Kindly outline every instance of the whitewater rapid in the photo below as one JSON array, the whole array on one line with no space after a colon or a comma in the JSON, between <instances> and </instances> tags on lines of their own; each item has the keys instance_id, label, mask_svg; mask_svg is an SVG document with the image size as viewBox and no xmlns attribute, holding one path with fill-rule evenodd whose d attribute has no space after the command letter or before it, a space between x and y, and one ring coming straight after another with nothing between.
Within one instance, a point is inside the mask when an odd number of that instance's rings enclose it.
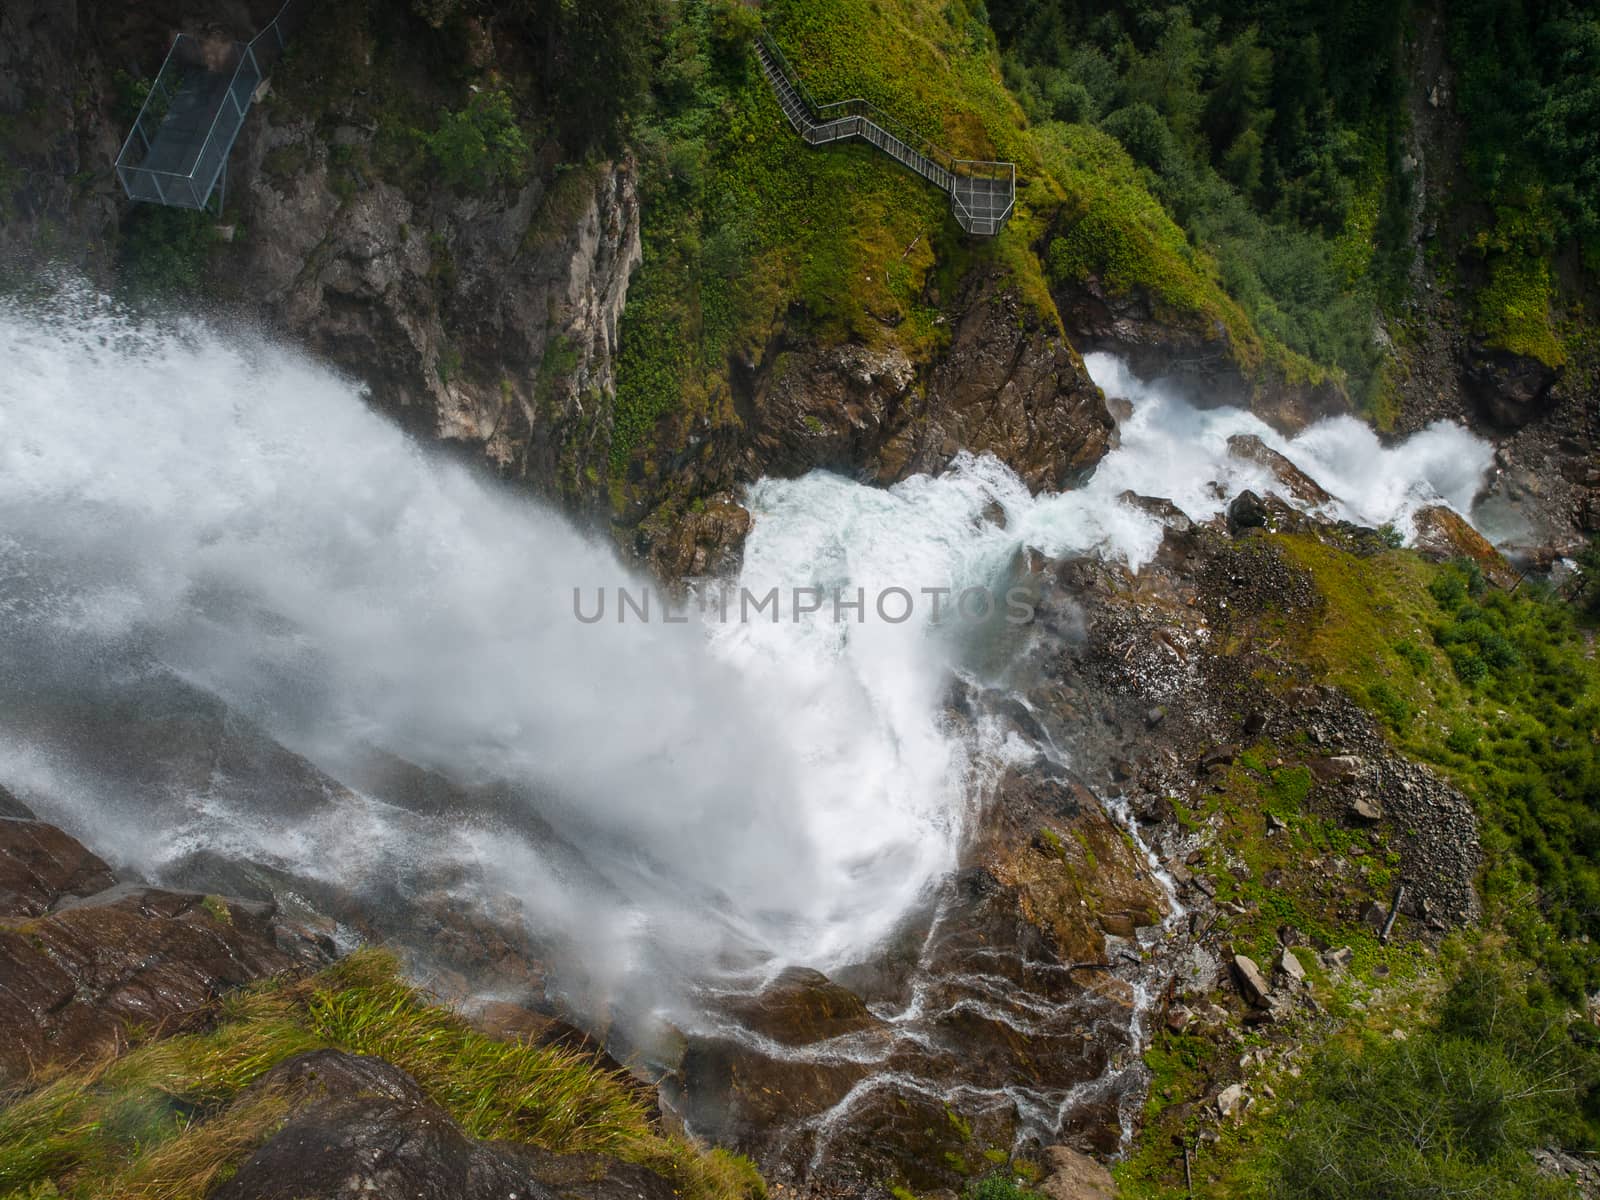
<instances>
[{"instance_id":1,"label":"whitewater rapid","mask_svg":"<svg viewBox=\"0 0 1600 1200\"><path fill-rule=\"evenodd\" d=\"M545 507L427 453L367 407L356 385L290 350L193 320L141 323L81 294L41 310L0 309L0 780L119 863L155 877L196 849L213 849L354 888L462 861L488 889L521 902L529 925L571 933L590 989L669 988L672 977L862 959L954 864L974 793L969 744L946 734L937 704L945 669L915 624L841 640L808 623L726 628L574 620L573 591L634 584L609 547L582 536ZM375 752L413 763L466 788L507 784L530 819L526 837L491 826L426 822L356 785L346 800L309 813L217 772L202 778L157 771L132 786L40 713L134 705L151 678L169 675L224 702L337 781L350 782ZM861 542L845 573L896 575L905 550ZM581 871L549 851L546 827L581 859ZM763 557L764 534L747 574L782 569Z\"/></svg>"},{"instance_id":2,"label":"whitewater rapid","mask_svg":"<svg viewBox=\"0 0 1600 1200\"><path fill-rule=\"evenodd\" d=\"M1445 504L1469 520L1493 462L1493 446L1461 426L1441 421L1397 444L1385 445L1367 425L1347 415L1322 420L1288 438L1245 409L1197 407L1173 384L1140 380L1115 356L1098 352L1084 357L1090 374L1108 396L1127 402L1131 411L1119 423L1119 441L1082 488L1033 496L1013 472L991 456L959 455L940 477L916 476L884 492L821 471L793 481L765 480L747 498L756 520L746 562L774 577L819 563L818 578L830 579L829 562L892 564L902 575L995 580L1020 547L1031 547L1051 556L1093 553L1140 569L1155 555L1166 529L1157 518L1122 498L1124 493L1168 499L1197 523L1214 518L1243 490L1284 492L1267 467L1230 451L1229 438L1251 434L1295 464L1335 498L1323 514L1374 527L1389 524L1409 542L1418 509Z\"/></svg>"},{"instance_id":3,"label":"whitewater rapid","mask_svg":"<svg viewBox=\"0 0 1600 1200\"><path fill-rule=\"evenodd\" d=\"M579 622L573 593L638 586L612 552L539 504L421 448L368 408L355 383L273 342L197 320L137 321L95 296L72 292L44 305L0 307L0 782L118 864L154 878L202 850L353 888L458 872L461 906L513 903L525 923L568 943L579 991L669 1007L684 981L759 979L791 963L823 969L867 960L955 867L991 780L1015 750L983 722L953 726L943 709L952 675L982 676L994 646L920 606L906 622L834 617L830 607L773 622ZM1168 496L1197 520L1216 514L1243 487L1267 490L1264 470L1227 452L1232 433L1254 433L1324 483L1347 517L1405 528L1418 505L1443 502L1467 514L1490 459L1487 445L1448 425L1385 448L1357 421L1337 418L1286 440L1240 410L1202 410L1097 354L1087 361L1098 383L1131 403L1118 446L1080 490L1035 497L997 460L961 455L945 473L876 490L824 472L754 485L745 499L755 519L737 584L753 591L998 587L1023 546L1148 562L1162 528L1120 493ZM271 773L226 761L195 769L166 747L103 749L83 735L85 711L106 729L145 719L165 680L210 697L322 771L318 804L288 800ZM431 819L370 782L373 758L416 765L458 788L456 812ZM472 810L473 789L499 789L493 821Z\"/></svg>"}]
</instances>

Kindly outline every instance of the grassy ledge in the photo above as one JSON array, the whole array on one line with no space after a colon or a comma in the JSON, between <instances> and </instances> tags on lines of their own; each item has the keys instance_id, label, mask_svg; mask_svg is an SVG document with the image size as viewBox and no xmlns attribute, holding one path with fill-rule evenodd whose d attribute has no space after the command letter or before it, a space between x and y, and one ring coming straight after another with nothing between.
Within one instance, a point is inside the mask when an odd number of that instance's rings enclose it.
<instances>
[{"instance_id":1,"label":"grassy ledge","mask_svg":"<svg viewBox=\"0 0 1600 1200\"><path fill-rule=\"evenodd\" d=\"M141 1043L122 1055L39 1080L6 1098L0 1110L0 1196L200 1200L280 1127L288 1112L285 1099L253 1085L274 1066L294 1056L323 1048L379 1057L404 1070L474 1138L525 1143L558 1153L599 1152L649 1167L673 1180L685 1200L747 1200L764 1194L764 1184L749 1161L719 1150L706 1150L658 1131L638 1090L579 1051L488 1038L399 979L394 959L379 951L361 951L310 978L272 981L234 994L224 1001L212 1031Z\"/></svg>"}]
</instances>

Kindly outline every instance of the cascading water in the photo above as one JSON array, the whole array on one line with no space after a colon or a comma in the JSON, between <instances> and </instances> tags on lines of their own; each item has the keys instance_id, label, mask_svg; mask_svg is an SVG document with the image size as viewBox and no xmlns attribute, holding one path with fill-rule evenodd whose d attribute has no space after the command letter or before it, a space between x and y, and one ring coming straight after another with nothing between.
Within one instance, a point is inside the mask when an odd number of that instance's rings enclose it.
<instances>
[{"instance_id":1,"label":"cascading water","mask_svg":"<svg viewBox=\"0 0 1600 1200\"><path fill-rule=\"evenodd\" d=\"M546 511L425 454L364 405L356 387L289 351L191 321L143 326L76 296L48 311L0 311L0 609L0 775L120 862L150 874L201 845L354 886L458 858L525 905L532 924L581 931L591 987L656 990L647 1003L671 999L661 979L774 961L827 966L866 954L954 861L964 823L966 750L937 727L938 668L911 631L824 645L811 625L746 626L710 643L692 626L574 619L574 594L630 582L611 554ZM219 699L339 781L377 751L470 786L510 784L520 805L579 855L588 878L548 859L533 841L466 824L441 828L369 794L310 813L274 810L272 798L213 775L128 786L74 740L68 714L84 703L113 708L154 676L170 675Z\"/></svg>"},{"instance_id":2,"label":"cascading water","mask_svg":"<svg viewBox=\"0 0 1600 1200\"><path fill-rule=\"evenodd\" d=\"M738 585L756 595L780 589L780 619L688 621L577 620L573 600L631 584L612 554L539 506L428 455L365 407L357 387L295 353L196 321L138 322L81 293L36 307L0 306L0 783L119 863L160 879L206 851L414 904L413 879L438 880L454 902L537 928L571 1006L647 1033L657 1018L734 1036L699 1001L750 990L794 963L829 972L868 965L913 922L921 947L899 958L899 1000L874 1004L880 1033L822 1041L797 1058L881 1066L805 1123L813 1164L850 1108L882 1092L1017 1113L1016 1134L1057 1133L1082 1104L1126 1109L1129 1092L1107 1083L1128 1055L1073 1058L1075 1076L1019 1084L992 1062L991 1079L932 1080L923 1069L953 1023L976 1018L1013 1037L1068 1039L1101 1009L1058 962L994 964L994 946L960 944L949 881L996 775L1033 752L991 714L953 722L945 708L953 677L990 689L1027 647L1026 632L933 617L923 589L1002 586L1021 548L1149 561L1162 527L1120 494L1164 495L1203 521L1245 487L1267 490L1266 469L1230 454L1228 437L1248 432L1288 456L1335 494L1339 516L1403 528L1420 504L1446 502L1466 514L1489 462L1488 446L1444 424L1389 448L1353 419L1325 421L1288 440L1238 409L1199 410L1098 354L1087 362L1104 389L1131 402L1120 443L1081 490L1035 498L996 460L961 455L945 474L875 490L825 473L757 484L745 498L755 519ZM794 588L866 599L862 610L794 612ZM884 620L873 599L894 588L916 598L910 620ZM1122 1038L1136 1052L1142 1009Z\"/></svg>"}]
</instances>

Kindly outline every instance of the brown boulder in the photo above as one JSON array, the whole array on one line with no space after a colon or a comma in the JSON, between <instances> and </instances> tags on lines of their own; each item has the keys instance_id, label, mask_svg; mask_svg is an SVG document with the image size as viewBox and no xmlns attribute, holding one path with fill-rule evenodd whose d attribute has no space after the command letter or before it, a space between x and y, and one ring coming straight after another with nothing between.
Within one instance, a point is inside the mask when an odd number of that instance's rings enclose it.
<instances>
[{"instance_id":1,"label":"brown boulder","mask_svg":"<svg viewBox=\"0 0 1600 1200\"><path fill-rule=\"evenodd\" d=\"M728 495L718 495L673 522L665 522L659 536L650 536L651 559L658 572L671 579L721 576L736 568L740 560L743 544L751 525L751 514Z\"/></svg>"},{"instance_id":2,"label":"brown boulder","mask_svg":"<svg viewBox=\"0 0 1600 1200\"><path fill-rule=\"evenodd\" d=\"M1318 507L1332 502L1335 498L1284 455L1267 446L1258 436L1250 434L1234 434L1228 440L1227 444L1231 454L1263 467L1271 473L1282 495L1309 507Z\"/></svg>"},{"instance_id":3,"label":"brown boulder","mask_svg":"<svg viewBox=\"0 0 1600 1200\"><path fill-rule=\"evenodd\" d=\"M1103 396L1058 326L1044 318L998 275L979 274L969 278L958 303L963 314L956 322L950 349L932 373L929 390L930 428L922 440L924 456L947 460L951 444L976 453L991 452L1015 470L1032 490L1063 488L1083 476L1111 447L1115 425ZM933 444L932 433L943 433L943 446Z\"/></svg>"},{"instance_id":4,"label":"brown boulder","mask_svg":"<svg viewBox=\"0 0 1600 1200\"><path fill-rule=\"evenodd\" d=\"M1519 580L1518 573L1491 543L1454 510L1442 505L1435 505L1421 509L1413 515L1415 549L1427 558L1437 561L1465 558L1477 564L1486 579L1500 588L1513 588Z\"/></svg>"},{"instance_id":5,"label":"brown boulder","mask_svg":"<svg viewBox=\"0 0 1600 1200\"><path fill-rule=\"evenodd\" d=\"M281 949L269 906L121 885L83 899L67 899L59 911L44 917L0 920L0 988L7 1000L0 1008L0 1084L15 1082L41 1067L90 1057L121 1044L131 1027L168 1033L205 1019L219 993L303 962L319 961L323 955L309 938Z\"/></svg>"},{"instance_id":6,"label":"brown boulder","mask_svg":"<svg viewBox=\"0 0 1600 1200\"><path fill-rule=\"evenodd\" d=\"M1117 1189L1112 1175L1105 1167L1088 1156L1065 1146L1053 1146L1046 1151L1048 1173L1039 1185L1038 1190L1050 1200L1115 1200Z\"/></svg>"},{"instance_id":7,"label":"brown boulder","mask_svg":"<svg viewBox=\"0 0 1600 1200\"><path fill-rule=\"evenodd\" d=\"M93 895L113 886L116 881L108 866L74 839L55 826L34 820L0 819L0 918L41 916L64 897Z\"/></svg>"},{"instance_id":8,"label":"brown boulder","mask_svg":"<svg viewBox=\"0 0 1600 1200\"><path fill-rule=\"evenodd\" d=\"M775 351L753 376L749 401L752 429L742 475L796 475L817 467L858 474L870 471L882 484L943 469L960 450L993 454L1013 468L1032 490L1059 489L1080 478L1110 449L1115 426L1102 394L1057 326L1022 299L1004 273L980 269L961 284L950 347L931 367L919 367L897 349L877 350L855 344Z\"/></svg>"}]
</instances>

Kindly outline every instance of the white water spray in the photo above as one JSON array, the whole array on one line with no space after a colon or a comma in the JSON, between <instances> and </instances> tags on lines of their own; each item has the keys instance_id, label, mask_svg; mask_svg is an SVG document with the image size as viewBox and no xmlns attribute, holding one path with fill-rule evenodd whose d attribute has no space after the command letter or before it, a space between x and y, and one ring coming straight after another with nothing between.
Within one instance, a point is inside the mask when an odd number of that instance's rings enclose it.
<instances>
[{"instance_id":1,"label":"white water spray","mask_svg":"<svg viewBox=\"0 0 1600 1200\"><path fill-rule=\"evenodd\" d=\"M629 582L609 549L581 537L553 514L427 455L365 406L356 387L292 352L190 321L150 327L76 296L45 312L0 308L0 634L0 777L124 864L155 874L181 853L207 846L351 887L460 861L525 905L527 920L583 942L582 969L606 989L728 964L828 966L865 956L955 863L969 798L967 751L937 723L941 669L916 625L845 639L792 623L714 630L636 622L583 625L573 617L573 592ZM276 811L270 798L225 778L160 779L161 794L97 775L76 755L69 730L38 728L45 714L163 671L218 697L336 779L350 780L350 765L381 751L468 786L508 783L530 815L580 855L595 884L552 862L537 840L422 821L376 795L353 795L309 813ZM894 575L903 564L862 550L845 573ZM758 543L750 572L769 570Z\"/></svg>"},{"instance_id":2,"label":"white water spray","mask_svg":"<svg viewBox=\"0 0 1600 1200\"><path fill-rule=\"evenodd\" d=\"M526 922L570 942L583 988L645 1008L682 1001L681 985L743 986L793 962L822 969L866 960L952 869L990 778L1013 752L986 725L956 733L941 716L950 674L977 671L959 625L934 627L923 604L912 621L835 620L829 606L800 619L688 626L577 621L572 596L629 582L612 554L537 505L429 456L365 407L357 387L292 352L193 322L143 326L78 295L45 310L0 309L0 781L122 863L156 875L190 851L207 848L351 887L468 867L463 903L510 897ZM1440 425L1388 449L1355 420L1326 421L1288 440L1240 410L1196 410L1166 388L1138 383L1108 356L1089 357L1097 381L1133 404L1115 449L1081 490L1035 497L998 461L962 455L945 474L878 490L825 474L758 484L746 498L755 519L739 583L751 590L996 587L1022 547L1123 558L1136 570L1156 553L1162 527L1120 493L1167 496L1197 520L1215 516L1242 488L1270 489L1265 470L1228 452L1229 435L1253 433L1334 492L1339 515L1403 527L1420 504L1443 502L1467 514L1489 460L1489 448L1458 428ZM292 762L209 762L203 771L141 771L137 744L112 775L84 738L83 711L94 708L99 730L143 718L152 677L212 695L320 768L318 804L285 801ZM340 791L376 753L415 764L448 780L466 805L478 789L509 788L510 828L469 811L435 821L374 786ZM1058 1129L1071 1107L1109 1087L1102 1077L1047 1094L995 1091L1041 1129ZM885 1073L861 1088L926 1086Z\"/></svg>"}]
</instances>

